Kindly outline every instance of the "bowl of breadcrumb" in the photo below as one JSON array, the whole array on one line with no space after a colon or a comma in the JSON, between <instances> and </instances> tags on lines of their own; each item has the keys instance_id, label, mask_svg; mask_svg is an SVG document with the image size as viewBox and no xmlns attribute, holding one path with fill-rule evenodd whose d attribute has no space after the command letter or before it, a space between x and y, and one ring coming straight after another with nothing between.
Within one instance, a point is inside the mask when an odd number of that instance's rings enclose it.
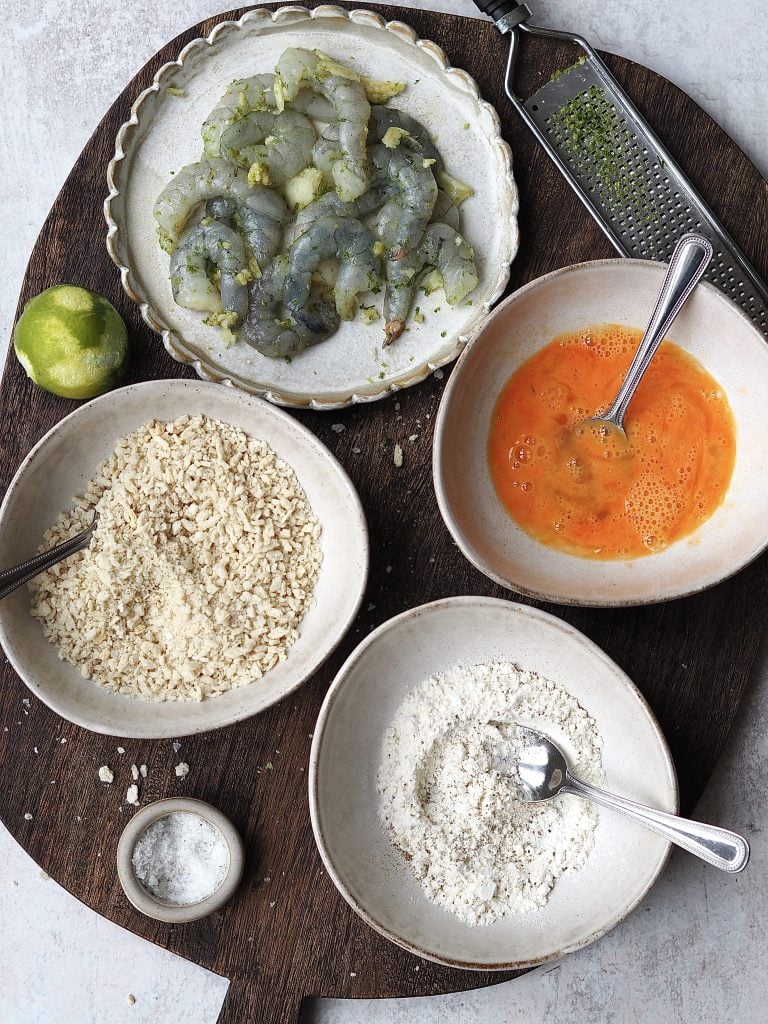
<instances>
[{"instance_id":1,"label":"bowl of breadcrumb","mask_svg":"<svg viewBox=\"0 0 768 1024\"><path fill-rule=\"evenodd\" d=\"M77 534L97 520L89 546L36 577L0 604L0 642L16 672L36 695L64 718L100 733L140 738L176 737L222 727L257 713L291 693L318 668L345 634L358 609L367 580L368 540L365 519L355 488L338 462L310 431L270 404L211 383L169 379L128 386L79 407L44 436L21 464L0 508L0 566L14 565Z\"/></svg>"}]
</instances>

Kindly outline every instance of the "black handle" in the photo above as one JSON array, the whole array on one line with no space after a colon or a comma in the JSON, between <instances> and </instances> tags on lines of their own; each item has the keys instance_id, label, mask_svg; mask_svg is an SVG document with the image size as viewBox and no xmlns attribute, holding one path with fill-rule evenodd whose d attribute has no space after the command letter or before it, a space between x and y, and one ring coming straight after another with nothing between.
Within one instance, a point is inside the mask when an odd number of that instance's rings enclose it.
<instances>
[{"instance_id":1,"label":"black handle","mask_svg":"<svg viewBox=\"0 0 768 1024\"><path fill-rule=\"evenodd\" d=\"M475 5L481 11L496 21L515 10L520 5L514 0L474 0Z\"/></svg>"},{"instance_id":2,"label":"black handle","mask_svg":"<svg viewBox=\"0 0 768 1024\"><path fill-rule=\"evenodd\" d=\"M530 13L524 4L520 4L512 0L474 0L475 6L483 13L493 19L499 29L503 32L509 31L528 18Z\"/></svg>"}]
</instances>

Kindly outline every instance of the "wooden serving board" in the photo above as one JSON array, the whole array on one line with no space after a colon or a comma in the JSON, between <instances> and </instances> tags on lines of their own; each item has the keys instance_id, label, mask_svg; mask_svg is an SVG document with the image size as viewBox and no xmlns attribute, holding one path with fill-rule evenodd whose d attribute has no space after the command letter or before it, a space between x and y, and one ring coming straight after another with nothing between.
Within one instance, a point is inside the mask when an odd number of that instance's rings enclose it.
<instances>
[{"instance_id":1,"label":"wooden serving board","mask_svg":"<svg viewBox=\"0 0 768 1024\"><path fill-rule=\"evenodd\" d=\"M373 997L433 994L494 984L510 976L450 970L410 956L365 926L336 893L315 850L307 808L306 769L314 722L329 681L355 644L377 624L409 607L447 595L470 593L514 597L476 572L454 546L438 514L431 481L431 433L443 383L432 379L394 398L340 413L297 413L348 468L368 513L373 550L370 588L359 618L335 655L297 694L248 722L183 741L177 754L168 741L125 741L94 735L60 719L29 694L3 658L0 683L0 817L35 861L83 902L123 926L232 980L221 1021L230 1024L294 1024L303 996ZM748 682L768 610L768 560L762 558L732 579L701 595L660 606L622 611L549 607L601 645L637 683L654 709L670 744L680 778L683 812L691 811L718 757ZM237 896L214 917L180 928L154 922L131 909L116 880L115 851L121 828L133 812L124 802L130 763L147 764L150 773L141 786L141 802L183 793L210 801L232 817L248 850L245 874ZM443 47L454 64L467 68L502 116L521 193L522 247L512 269L510 290L546 272L582 260L613 256L610 246L507 103L501 86L507 45L490 24L441 14L370 5L388 18L400 18ZM97 128L61 191L31 255L20 303L56 282L81 283L109 296L126 319L134 346L129 382L161 377L190 377L193 371L172 361L125 295L104 245L105 171L120 124L128 118L131 102L156 71L193 38L208 33L223 15L191 28L160 51L126 88ZM766 183L726 134L681 91L651 71L623 59L607 57L611 68L762 274L768 274ZM0 389L5 431L0 442L0 489L4 490L26 452L51 426L76 406L31 386L11 354ZM523 90L532 91L568 60L555 44L528 45L521 63ZM402 469L394 468L391 443L413 434ZM115 768L115 785L103 786L95 776L102 763ZM191 765L186 781L177 780L173 768L182 759Z\"/></svg>"}]
</instances>

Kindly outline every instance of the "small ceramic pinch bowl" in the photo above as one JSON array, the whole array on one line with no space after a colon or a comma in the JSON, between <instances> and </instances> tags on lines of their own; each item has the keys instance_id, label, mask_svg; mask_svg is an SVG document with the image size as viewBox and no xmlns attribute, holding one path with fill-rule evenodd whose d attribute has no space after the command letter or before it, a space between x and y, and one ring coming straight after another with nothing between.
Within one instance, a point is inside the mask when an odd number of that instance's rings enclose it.
<instances>
[{"instance_id":1,"label":"small ceramic pinch bowl","mask_svg":"<svg viewBox=\"0 0 768 1024\"><path fill-rule=\"evenodd\" d=\"M419 956L454 967L479 970L519 969L547 961L593 942L629 914L656 880L668 856L669 843L633 821L601 810L593 847L582 869L559 878L543 910L505 917L490 926L472 927L428 900L401 852L394 847L379 820L376 781L384 736L405 696L434 673L495 660L512 662L555 682L571 694L594 719L603 741L602 756L607 788L673 814L678 807L676 774L665 740L646 702L625 674L595 645L566 623L537 609L486 597L458 597L418 607L393 618L371 633L348 658L330 688L317 721L310 758L309 799L314 836L327 871L344 899L374 930Z\"/></svg>"},{"instance_id":2,"label":"small ceramic pinch bowl","mask_svg":"<svg viewBox=\"0 0 768 1024\"><path fill-rule=\"evenodd\" d=\"M282 662L251 683L201 701L170 701L159 703L110 691L82 676L77 668L59 659L56 648L45 638L41 624L29 614L30 594L24 586L0 603L0 642L12 666L33 693L63 718L99 733L132 738L171 738L215 729L248 718L288 696L319 667L343 637L357 612L366 584L368 565L368 537L365 516L353 483L327 448L293 417L262 400L216 384L187 380L157 380L123 388L84 404L52 428L31 451L17 471L0 508L0 566L9 567L33 556L45 532L85 489L102 461L112 454L118 440L155 418L171 421L183 415L203 415L240 428L250 436L264 440L294 471L321 526L322 561L312 604L299 625L299 636Z\"/></svg>"},{"instance_id":3,"label":"small ceramic pinch bowl","mask_svg":"<svg viewBox=\"0 0 768 1024\"><path fill-rule=\"evenodd\" d=\"M488 437L495 404L507 380L526 360L560 334L604 323L619 323L644 329L655 302L666 268L650 261L615 259L574 265L535 280L512 295L491 314L462 356L446 387L436 422L433 461L434 484L442 517L464 555L489 578L515 591L551 602L599 606L641 605L683 597L718 583L750 563L768 545L768 434L765 430L765 411L768 407L768 343L742 310L707 282L699 285L668 333L670 340L695 357L723 388L731 405L736 429L736 458L732 479L722 505L692 534L678 540L662 552L634 559L601 561L578 557L549 548L522 530L505 510L494 488L487 460Z\"/></svg>"},{"instance_id":4,"label":"small ceramic pinch bowl","mask_svg":"<svg viewBox=\"0 0 768 1024\"><path fill-rule=\"evenodd\" d=\"M142 913L154 919L174 924L180 924L198 920L221 908L234 895L242 876L244 864L244 851L241 838L232 822L219 810L206 802L191 798L168 798L156 801L141 808L125 827L118 842L117 855L118 876L125 895L133 906ZM214 828L225 845L227 853L227 867L223 878L215 890L202 900L185 904L174 903L155 896L138 880L133 864L133 854L137 843L146 830L156 822L170 815L179 813L195 815Z\"/></svg>"}]
</instances>

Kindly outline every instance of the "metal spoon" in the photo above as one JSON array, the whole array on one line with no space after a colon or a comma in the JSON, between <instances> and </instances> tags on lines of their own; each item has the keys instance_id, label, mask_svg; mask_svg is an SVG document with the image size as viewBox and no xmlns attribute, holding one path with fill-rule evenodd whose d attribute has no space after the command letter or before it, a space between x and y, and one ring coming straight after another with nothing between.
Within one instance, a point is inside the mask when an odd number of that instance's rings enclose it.
<instances>
[{"instance_id":1,"label":"metal spoon","mask_svg":"<svg viewBox=\"0 0 768 1024\"><path fill-rule=\"evenodd\" d=\"M624 433L623 420L629 405L640 382L661 342L708 266L713 254L713 246L707 238L697 233L688 233L681 237L674 250L653 312L643 337L614 402L605 412L590 419L586 422Z\"/></svg>"},{"instance_id":2,"label":"metal spoon","mask_svg":"<svg viewBox=\"0 0 768 1024\"><path fill-rule=\"evenodd\" d=\"M583 797L635 820L672 842L716 867L731 873L742 871L748 863L750 852L748 841L736 833L704 823L692 821L659 811L584 783L571 775L563 753L548 737L532 729L516 726L519 746L515 751L499 745L494 752L493 763L497 770L512 777L518 785L526 802L547 800L561 793L569 793Z\"/></svg>"},{"instance_id":3,"label":"metal spoon","mask_svg":"<svg viewBox=\"0 0 768 1024\"><path fill-rule=\"evenodd\" d=\"M0 600L6 597L21 586L59 562L64 559L88 546L98 521L98 515L94 515L94 519L88 528L80 533L64 541L55 547L35 556L13 568L0 572Z\"/></svg>"}]
</instances>

